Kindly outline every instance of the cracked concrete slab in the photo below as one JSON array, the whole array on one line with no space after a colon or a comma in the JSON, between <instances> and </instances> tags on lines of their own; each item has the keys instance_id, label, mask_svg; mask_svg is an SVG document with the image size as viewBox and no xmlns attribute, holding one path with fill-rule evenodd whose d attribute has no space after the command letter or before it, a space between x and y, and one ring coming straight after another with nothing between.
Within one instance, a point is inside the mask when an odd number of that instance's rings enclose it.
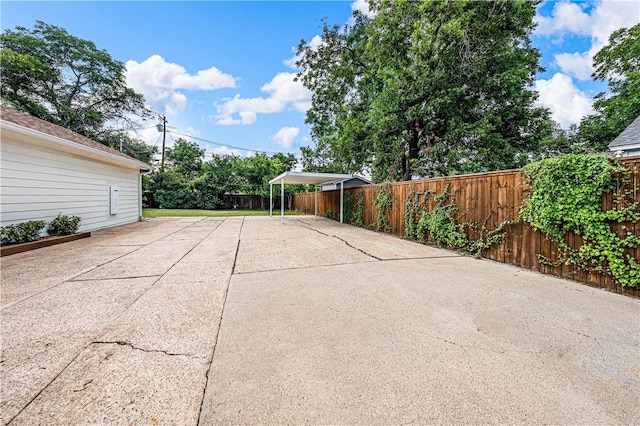
<instances>
[{"instance_id":1,"label":"cracked concrete slab","mask_svg":"<svg viewBox=\"0 0 640 426\"><path fill-rule=\"evenodd\" d=\"M137 300L119 319L108 326L104 335L100 336L100 340L113 341L128 341L138 347L189 354L196 354L205 358L212 352L223 301L230 276L228 271L222 272L213 264L186 264L177 266L161 278L154 287Z\"/></svg>"},{"instance_id":2,"label":"cracked concrete slab","mask_svg":"<svg viewBox=\"0 0 640 426\"><path fill-rule=\"evenodd\" d=\"M59 374L97 334L101 333L105 323L112 321L126 309L156 281L155 277L134 279L66 282L3 310L0 328L2 337L2 351L0 361L0 375L2 379L0 409L3 418L7 420L13 417Z\"/></svg>"},{"instance_id":3,"label":"cracked concrete slab","mask_svg":"<svg viewBox=\"0 0 640 426\"><path fill-rule=\"evenodd\" d=\"M200 240L188 239L182 240L178 239L176 240L165 240L155 241L132 253L127 256L118 258L108 263L103 264L98 267L84 273L74 279L81 280L112 279L130 277L156 276L164 273L192 249Z\"/></svg>"},{"instance_id":4,"label":"cracked concrete slab","mask_svg":"<svg viewBox=\"0 0 640 426\"><path fill-rule=\"evenodd\" d=\"M636 363L640 348L638 341L638 301L492 262L462 257L454 257L322 267L232 276L224 317L203 406L202 424L289 423L336 424L464 423L562 423L630 424L640 415L636 404L640 391L640 381ZM615 321L603 327L592 308L595 303L617 312Z\"/></svg>"},{"instance_id":5,"label":"cracked concrete slab","mask_svg":"<svg viewBox=\"0 0 640 426\"><path fill-rule=\"evenodd\" d=\"M314 230L323 235L341 240L350 247L355 248L379 260L412 259L438 257L457 257L461 255L455 252L436 248L401 239L391 235L379 233L341 224L334 221L328 221L317 218L299 218L294 220L302 226Z\"/></svg>"},{"instance_id":6,"label":"cracked concrete slab","mask_svg":"<svg viewBox=\"0 0 640 426\"><path fill-rule=\"evenodd\" d=\"M1 424L237 424L542 423L630 424L637 422L640 379L636 363L640 354L640 301L490 261L482 261L319 218L305 216L280 219L264 217L155 219L99 232L56 251L43 249L2 259L2 343L0 401Z\"/></svg>"},{"instance_id":7,"label":"cracked concrete slab","mask_svg":"<svg viewBox=\"0 0 640 426\"><path fill-rule=\"evenodd\" d=\"M85 271L92 270L104 262L131 253L142 246L93 247L88 251L85 244L72 244L76 242L65 243L64 251L57 245L33 251L21 253L13 256L20 256L10 260L3 259L0 274L2 284L0 288L0 299L3 308L17 301L24 299L74 277Z\"/></svg>"},{"instance_id":8,"label":"cracked concrete slab","mask_svg":"<svg viewBox=\"0 0 640 426\"><path fill-rule=\"evenodd\" d=\"M91 344L50 386L49 386L15 418L11 425L59 424L196 424L208 367L208 359L184 355L169 355L159 352L142 350L115 343Z\"/></svg>"},{"instance_id":9,"label":"cracked concrete slab","mask_svg":"<svg viewBox=\"0 0 640 426\"><path fill-rule=\"evenodd\" d=\"M282 232L282 240L272 239L277 236L278 229L272 230L265 229L265 232L256 231L256 223L265 225L269 223L263 220L253 221L247 221L240 244L235 271L237 273L248 273L279 269L289 269L302 268L320 265L334 265L376 261L372 257L354 248L350 247L340 240L326 235L320 234L314 230L300 226L294 221L288 221L284 224L279 225Z\"/></svg>"}]
</instances>

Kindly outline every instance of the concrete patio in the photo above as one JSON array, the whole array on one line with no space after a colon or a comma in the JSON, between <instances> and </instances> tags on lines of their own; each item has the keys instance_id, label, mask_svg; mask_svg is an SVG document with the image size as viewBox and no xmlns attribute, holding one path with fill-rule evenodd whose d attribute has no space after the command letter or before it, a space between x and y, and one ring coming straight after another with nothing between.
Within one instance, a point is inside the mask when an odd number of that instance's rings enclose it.
<instances>
[{"instance_id":1,"label":"concrete patio","mask_svg":"<svg viewBox=\"0 0 640 426\"><path fill-rule=\"evenodd\" d=\"M637 424L640 417L640 301L506 265L468 257L311 216L288 216L283 225L277 217L155 219L94 233L93 237L1 258L1 423L14 425L63 424L403 424L408 423Z\"/></svg>"}]
</instances>

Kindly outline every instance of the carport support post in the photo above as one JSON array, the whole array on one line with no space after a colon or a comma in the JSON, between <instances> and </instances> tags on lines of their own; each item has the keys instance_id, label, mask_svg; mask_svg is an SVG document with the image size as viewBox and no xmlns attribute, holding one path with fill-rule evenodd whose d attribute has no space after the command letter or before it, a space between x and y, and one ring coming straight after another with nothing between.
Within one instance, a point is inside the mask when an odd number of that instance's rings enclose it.
<instances>
[{"instance_id":1,"label":"carport support post","mask_svg":"<svg viewBox=\"0 0 640 426\"><path fill-rule=\"evenodd\" d=\"M340 184L340 223L343 223L343 182L345 181L341 181Z\"/></svg>"},{"instance_id":2,"label":"carport support post","mask_svg":"<svg viewBox=\"0 0 640 426\"><path fill-rule=\"evenodd\" d=\"M270 217L272 217L273 209L273 184L270 183Z\"/></svg>"},{"instance_id":3,"label":"carport support post","mask_svg":"<svg viewBox=\"0 0 640 426\"><path fill-rule=\"evenodd\" d=\"M281 178L281 223L284 223L284 178L285 177Z\"/></svg>"},{"instance_id":4,"label":"carport support post","mask_svg":"<svg viewBox=\"0 0 640 426\"><path fill-rule=\"evenodd\" d=\"M315 216L318 216L318 185L316 185L315 188Z\"/></svg>"}]
</instances>

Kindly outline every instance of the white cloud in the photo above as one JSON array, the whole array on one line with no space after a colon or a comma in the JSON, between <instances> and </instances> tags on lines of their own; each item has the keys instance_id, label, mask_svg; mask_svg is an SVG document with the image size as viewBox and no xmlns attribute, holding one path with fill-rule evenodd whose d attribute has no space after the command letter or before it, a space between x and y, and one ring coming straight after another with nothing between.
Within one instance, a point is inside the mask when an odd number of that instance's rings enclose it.
<instances>
[{"instance_id":1,"label":"white cloud","mask_svg":"<svg viewBox=\"0 0 640 426\"><path fill-rule=\"evenodd\" d=\"M315 52L322 43L322 38L320 35L316 35L306 44ZM288 67L293 69L297 69L296 62L300 59L300 55L295 54L292 58L287 59L282 63ZM292 48L293 53L297 52L297 46Z\"/></svg>"},{"instance_id":2,"label":"white cloud","mask_svg":"<svg viewBox=\"0 0 640 426\"><path fill-rule=\"evenodd\" d=\"M277 143L285 148L291 148L294 144L295 139L298 135L301 130L297 127L281 127L275 135L271 136L271 139L275 140Z\"/></svg>"},{"instance_id":3,"label":"white cloud","mask_svg":"<svg viewBox=\"0 0 640 426\"><path fill-rule=\"evenodd\" d=\"M135 139L139 139L150 145L154 145L161 149L162 143L162 132L158 131L155 125L142 129L138 130L134 132L133 131L129 132L130 136Z\"/></svg>"},{"instance_id":4,"label":"white cloud","mask_svg":"<svg viewBox=\"0 0 640 426\"><path fill-rule=\"evenodd\" d=\"M125 75L128 86L144 95L147 102L155 109L162 111L168 115L177 115L185 109L187 102L187 95L177 90L200 90L207 91L225 88L235 88L236 79L232 76L224 73L214 67L204 70L200 70L194 75L190 75L185 68L178 64L166 62L164 58L158 55L153 55L141 63L131 60L126 62L126 70Z\"/></svg>"},{"instance_id":5,"label":"white cloud","mask_svg":"<svg viewBox=\"0 0 640 426\"><path fill-rule=\"evenodd\" d=\"M228 155L237 156L241 156L241 152L237 149L233 148L230 148L225 145L220 146L216 146L206 145L204 149L205 149L206 154L214 154L222 156ZM207 158L207 160L209 159L211 158Z\"/></svg>"},{"instance_id":6,"label":"white cloud","mask_svg":"<svg viewBox=\"0 0 640 426\"><path fill-rule=\"evenodd\" d=\"M354 0L351 6L352 11L359 11L364 15L367 17L371 18L375 16L375 14L370 10L368 0Z\"/></svg>"},{"instance_id":7,"label":"white cloud","mask_svg":"<svg viewBox=\"0 0 640 426\"><path fill-rule=\"evenodd\" d=\"M586 36L591 38L591 45L589 49L583 52L572 52L558 53L554 55L555 62L562 72L584 81L589 79L594 70L593 65L593 59L595 55L602 47L608 43L609 36L617 29L630 27L640 22L640 2L636 1L613 0L596 2L590 14L586 13L581 7L584 3L579 4L567 2L560 2L555 4L550 16L536 15L537 27L535 33L541 35L552 35L561 37L565 35L571 35Z\"/></svg>"},{"instance_id":8,"label":"white cloud","mask_svg":"<svg viewBox=\"0 0 640 426\"><path fill-rule=\"evenodd\" d=\"M256 122L258 114L270 114L282 112L288 109L294 109L304 113L311 107L311 92L299 82L294 81L296 74L283 72L276 75L272 80L261 87L261 91L267 93L269 97L241 98L239 94L217 106L217 114L215 118L216 123L222 125L252 124Z\"/></svg>"},{"instance_id":9,"label":"white cloud","mask_svg":"<svg viewBox=\"0 0 640 426\"><path fill-rule=\"evenodd\" d=\"M608 43L609 36L615 31L621 28L627 28L635 25L640 22L640 4L637 0L619 1L608 0L600 2L591 15L592 19L591 26L591 35L596 44L600 45L598 49Z\"/></svg>"},{"instance_id":10,"label":"white cloud","mask_svg":"<svg viewBox=\"0 0 640 426\"><path fill-rule=\"evenodd\" d=\"M559 66L563 73L568 74L580 80L585 81L590 79L593 72L593 53L590 51L583 53L565 53L555 54L554 58L558 66Z\"/></svg>"},{"instance_id":11,"label":"white cloud","mask_svg":"<svg viewBox=\"0 0 640 426\"><path fill-rule=\"evenodd\" d=\"M593 113L592 100L583 92L576 87L570 77L561 73L556 73L550 80L539 80L535 82L535 88L539 93L538 105L548 107L551 111L552 118L556 121L564 128L568 128L570 124L579 123L582 117Z\"/></svg>"},{"instance_id":12,"label":"white cloud","mask_svg":"<svg viewBox=\"0 0 640 426\"><path fill-rule=\"evenodd\" d=\"M555 4L552 12L552 16L548 17L540 15L536 15L536 20L538 25L535 31L538 34L552 34L560 32L570 32L585 35L590 35L591 29L590 30L591 17L582 10L580 6L574 3L560 2Z\"/></svg>"},{"instance_id":13,"label":"white cloud","mask_svg":"<svg viewBox=\"0 0 640 426\"><path fill-rule=\"evenodd\" d=\"M301 82L293 80L297 75L293 73L279 73L268 83L262 86L261 90L271 94L271 98L280 101L291 104L295 109L301 112L305 112L310 108L311 92L303 86Z\"/></svg>"}]
</instances>

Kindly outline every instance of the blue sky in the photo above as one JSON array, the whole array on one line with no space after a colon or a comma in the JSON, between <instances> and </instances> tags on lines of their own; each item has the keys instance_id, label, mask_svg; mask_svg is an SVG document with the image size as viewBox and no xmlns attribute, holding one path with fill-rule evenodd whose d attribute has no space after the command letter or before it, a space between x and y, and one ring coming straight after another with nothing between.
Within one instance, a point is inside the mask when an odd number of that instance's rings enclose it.
<instances>
[{"instance_id":1,"label":"blue sky","mask_svg":"<svg viewBox=\"0 0 640 426\"><path fill-rule=\"evenodd\" d=\"M311 41L319 34L323 17L331 24L346 24L355 8L366 9L365 1L257 1L133 2L123 1L101 2L40 2L3 0L0 6L2 30L19 25L31 28L37 19L64 28L72 35L92 41L127 66L127 82L133 89L144 94L148 104L159 114L165 114L171 131L167 141L170 146L181 134L190 136L210 153L249 155L254 151L299 153L300 146L310 145L309 128L304 122L304 113L310 105L310 93L292 79L296 72L291 63L295 49L301 39ZM606 42L611 31L640 23L640 1L606 1L545 2L538 8L538 28L531 39L543 54L541 64L547 70L538 76L535 87L540 93L540 104L550 108L555 119L565 128L591 112L593 97L607 86L591 79L592 57ZM161 145L161 136L152 122L139 131L137 136L152 144Z\"/></svg>"}]
</instances>

